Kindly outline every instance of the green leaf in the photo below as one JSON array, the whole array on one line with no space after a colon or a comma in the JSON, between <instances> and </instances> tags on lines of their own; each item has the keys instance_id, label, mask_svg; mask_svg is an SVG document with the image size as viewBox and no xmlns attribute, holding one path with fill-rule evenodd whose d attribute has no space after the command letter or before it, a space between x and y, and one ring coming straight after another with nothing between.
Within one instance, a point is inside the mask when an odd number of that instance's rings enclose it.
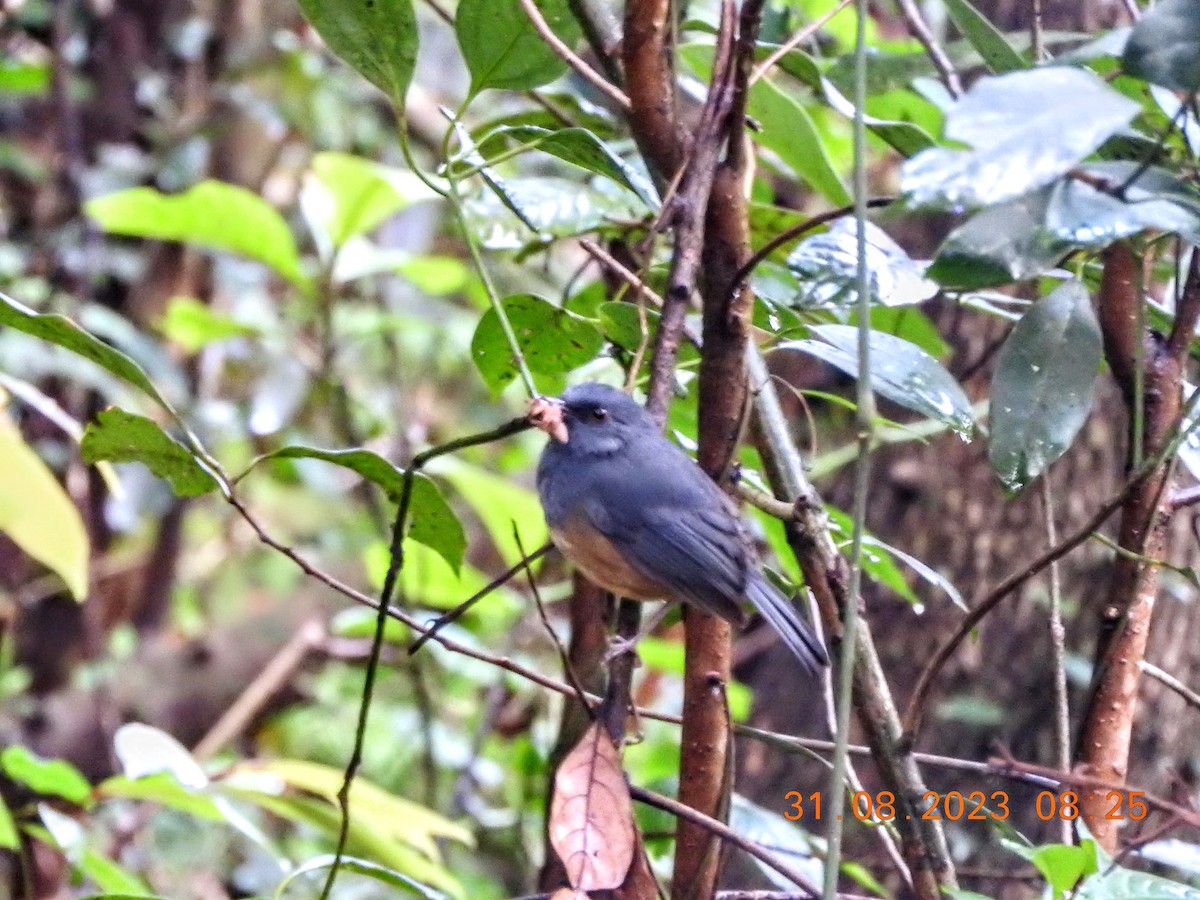
<instances>
[{"instance_id":1,"label":"green leaf","mask_svg":"<svg viewBox=\"0 0 1200 900\"><path fill-rule=\"evenodd\" d=\"M604 301L598 306L597 313L607 340L631 353L635 352L645 338L647 348L652 348L661 317L657 310L650 308L644 309L646 334L643 336L641 314L636 303L621 301ZM692 363L699 359L699 352L690 341L683 341L679 346L678 360L681 364ZM643 361L643 365L649 365L648 352Z\"/></svg>"},{"instance_id":2,"label":"green leaf","mask_svg":"<svg viewBox=\"0 0 1200 900\"><path fill-rule=\"evenodd\" d=\"M862 565L864 573L873 581L891 590L911 604L917 605L921 600L915 593L894 561L886 545L876 540L871 549L864 549L862 556ZM847 513L831 506L826 506L826 512L830 520L830 531L839 547L846 548L851 544L853 530L853 520Z\"/></svg>"},{"instance_id":3,"label":"green leaf","mask_svg":"<svg viewBox=\"0 0 1200 900\"><path fill-rule=\"evenodd\" d=\"M213 311L211 307L194 298L179 296L170 299L159 326L166 337L192 354L212 343L232 338L253 335L259 333L256 328L239 323L226 315Z\"/></svg>"},{"instance_id":4,"label":"green leaf","mask_svg":"<svg viewBox=\"0 0 1200 900\"><path fill-rule=\"evenodd\" d=\"M998 73L1010 72L1029 68L1029 62L1009 44L1003 33L997 28L967 0L944 0L946 9L955 25L980 55L991 72Z\"/></svg>"},{"instance_id":5,"label":"green leaf","mask_svg":"<svg viewBox=\"0 0 1200 900\"><path fill-rule=\"evenodd\" d=\"M460 570L466 545L466 538L462 525L437 486L429 477L418 472L414 477L409 510L409 529L406 536L427 546L440 554L457 574ZM351 470L383 489L394 502L398 502L403 490L404 471L376 453L365 449L325 450L302 446L289 446L268 454L255 462L272 458L305 458L321 460Z\"/></svg>"},{"instance_id":6,"label":"green leaf","mask_svg":"<svg viewBox=\"0 0 1200 900\"><path fill-rule=\"evenodd\" d=\"M478 142L478 151L489 160L495 156L498 146L511 143L528 145L528 149L538 149L576 166L608 178L633 192L651 208L658 206L658 199L651 184L590 131L582 128L565 128L554 130L533 126L506 126L495 129Z\"/></svg>"},{"instance_id":7,"label":"green leaf","mask_svg":"<svg viewBox=\"0 0 1200 900\"><path fill-rule=\"evenodd\" d=\"M60 797L78 806L89 806L93 790L86 778L70 763L60 759L42 759L21 745L11 745L0 752L0 766L11 779L26 786L37 794Z\"/></svg>"},{"instance_id":8,"label":"green leaf","mask_svg":"<svg viewBox=\"0 0 1200 900\"><path fill-rule=\"evenodd\" d=\"M925 274L945 287L965 290L1004 285L1034 277L1054 267L1074 246L1070 241L1056 235L1044 226L1052 188L1046 188L980 211L948 236L933 263Z\"/></svg>"},{"instance_id":9,"label":"green leaf","mask_svg":"<svg viewBox=\"0 0 1200 900\"><path fill-rule=\"evenodd\" d=\"M415 65L419 36L413 0L298 0L302 12L332 51L374 85L382 90L397 107L402 109Z\"/></svg>"},{"instance_id":10,"label":"green leaf","mask_svg":"<svg viewBox=\"0 0 1200 900\"><path fill-rule=\"evenodd\" d=\"M767 78L760 78L751 88L746 112L761 126L751 134L755 142L773 151L800 177L835 206L850 205L851 198L831 158L811 115L798 99ZM679 47L679 54L704 80L711 76L713 48L710 44L690 44Z\"/></svg>"},{"instance_id":11,"label":"green leaf","mask_svg":"<svg viewBox=\"0 0 1200 900\"><path fill-rule=\"evenodd\" d=\"M116 234L190 243L255 259L271 267L281 275L305 290L310 283L301 270L298 252L292 235L282 216L256 194L237 185L207 179L180 194L168 195L147 187L138 187L98 197L85 204L85 210L105 231Z\"/></svg>"},{"instance_id":12,"label":"green leaf","mask_svg":"<svg viewBox=\"0 0 1200 900\"><path fill-rule=\"evenodd\" d=\"M1123 96L1088 70L1053 66L986 78L976 82L946 115L945 137L973 146L973 150L934 148L906 162L902 169L902 186L909 204L955 210L990 205L1021 196L1060 177L1130 121L1139 110L1138 103Z\"/></svg>"},{"instance_id":13,"label":"green leaf","mask_svg":"<svg viewBox=\"0 0 1200 900\"><path fill-rule=\"evenodd\" d=\"M227 818L213 799L196 789L186 787L170 772L163 771L137 778L130 778L123 775L113 776L98 784L95 792L99 798L118 798L156 803L205 820L223 822Z\"/></svg>"},{"instance_id":14,"label":"green leaf","mask_svg":"<svg viewBox=\"0 0 1200 900\"><path fill-rule=\"evenodd\" d=\"M0 471L5 475L0 480L0 529L23 551L58 575L74 598L82 601L86 595L88 582L89 538L78 509L53 474L25 441L17 427L0 408Z\"/></svg>"},{"instance_id":15,"label":"green leaf","mask_svg":"<svg viewBox=\"0 0 1200 900\"><path fill-rule=\"evenodd\" d=\"M469 503L482 521L504 561L510 565L522 558L512 532L514 521L520 532L525 552L531 552L539 547L547 540L548 532L539 500L535 492L516 483L511 479L467 463L452 455L446 455L431 461L430 470L451 483L462 498Z\"/></svg>"},{"instance_id":16,"label":"green leaf","mask_svg":"<svg viewBox=\"0 0 1200 900\"><path fill-rule=\"evenodd\" d=\"M214 477L189 450L166 434L161 427L149 419L117 408L109 408L98 413L96 419L87 425L81 445L81 456L90 464L103 460L118 462L139 462L145 465L156 475L167 480L175 494L185 497L197 496L215 489L218 485Z\"/></svg>"},{"instance_id":17,"label":"green leaf","mask_svg":"<svg viewBox=\"0 0 1200 900\"><path fill-rule=\"evenodd\" d=\"M20 847L21 839L11 812L6 801L0 795L0 848L11 850L16 850Z\"/></svg>"},{"instance_id":18,"label":"green leaf","mask_svg":"<svg viewBox=\"0 0 1200 900\"><path fill-rule=\"evenodd\" d=\"M1013 329L999 353L991 391L989 461L1003 484L1011 491L1019 491L1040 474L1067 449L1087 418L1102 358L1101 333L1086 290L1079 281L1069 281L1030 308Z\"/></svg>"},{"instance_id":19,"label":"green leaf","mask_svg":"<svg viewBox=\"0 0 1200 900\"><path fill-rule=\"evenodd\" d=\"M447 895L410 877L373 862L353 857L343 856L339 862L341 870L364 876L406 893L432 900L440 900ZM330 868L334 864L336 857L331 854L310 859L290 873L276 893L281 896L286 885L294 879Z\"/></svg>"},{"instance_id":20,"label":"green leaf","mask_svg":"<svg viewBox=\"0 0 1200 900\"><path fill-rule=\"evenodd\" d=\"M356 778L350 790L349 799L353 818L382 837L410 846L433 858L439 857L437 840L451 840L468 847L474 846L474 837L467 828L446 818L433 810L389 792L360 776ZM252 774L273 776L289 786L322 798L336 809L344 777L343 768L297 759L273 759L237 763L232 774Z\"/></svg>"},{"instance_id":21,"label":"green leaf","mask_svg":"<svg viewBox=\"0 0 1200 900\"><path fill-rule=\"evenodd\" d=\"M973 430L973 419L969 401L958 384L939 362L914 344L889 334L872 331L869 336L871 359L870 379L873 389L894 402L947 425L965 438L969 438ZM857 327L838 325L810 326L810 331L821 339L784 342L777 347L781 350L800 350L828 362L853 377L858 377Z\"/></svg>"},{"instance_id":22,"label":"green leaf","mask_svg":"<svg viewBox=\"0 0 1200 900\"><path fill-rule=\"evenodd\" d=\"M1052 844L1038 847L1031 856L1031 860L1056 892L1067 892L1072 890L1082 876L1095 872L1097 867L1096 860L1095 843L1088 841L1081 845Z\"/></svg>"},{"instance_id":23,"label":"green leaf","mask_svg":"<svg viewBox=\"0 0 1200 900\"><path fill-rule=\"evenodd\" d=\"M81 328L65 316L53 314L38 314L0 292L0 323L59 346L94 363L126 382L141 390L174 415L171 406L150 380L145 371L131 359Z\"/></svg>"},{"instance_id":24,"label":"green leaf","mask_svg":"<svg viewBox=\"0 0 1200 900\"><path fill-rule=\"evenodd\" d=\"M567 65L537 32L518 0L461 0L455 18L455 30L459 45L471 75L470 95L474 95L487 88L523 90L536 88L555 80L567 71ZM569 46L576 45L582 34L566 0L536 0L536 5L553 32Z\"/></svg>"},{"instance_id":25,"label":"green leaf","mask_svg":"<svg viewBox=\"0 0 1200 900\"><path fill-rule=\"evenodd\" d=\"M484 173L489 188L466 200L463 205L464 221L484 246L490 249L519 249L532 241L540 243L602 229L607 226L644 218L648 211L646 205L625 190L607 186L602 182L589 187L563 178L535 177L501 179L490 173Z\"/></svg>"},{"instance_id":26,"label":"green leaf","mask_svg":"<svg viewBox=\"0 0 1200 900\"><path fill-rule=\"evenodd\" d=\"M866 535L864 539L864 545L876 548L893 557L900 560L910 568L924 581L944 592L954 604L964 611L968 610L967 603L953 583L946 577L936 571L922 560L872 536Z\"/></svg>"},{"instance_id":27,"label":"green leaf","mask_svg":"<svg viewBox=\"0 0 1200 900\"><path fill-rule=\"evenodd\" d=\"M137 897L142 898L153 897L147 884L140 877L96 850L87 847L75 863L75 868L85 877L91 880L107 895L121 897Z\"/></svg>"},{"instance_id":28,"label":"green leaf","mask_svg":"<svg viewBox=\"0 0 1200 900\"><path fill-rule=\"evenodd\" d=\"M387 219L416 202L437 196L413 173L379 164L364 158L340 152L326 151L315 154L312 163L312 170L318 180L328 191L332 202L322 219L322 224L334 246L339 247L351 237L371 231Z\"/></svg>"},{"instance_id":29,"label":"green leaf","mask_svg":"<svg viewBox=\"0 0 1200 900\"><path fill-rule=\"evenodd\" d=\"M1200 89L1200 0L1162 0L1148 9L1134 27L1125 48L1122 64L1126 72L1174 91L1191 94Z\"/></svg>"},{"instance_id":30,"label":"green leaf","mask_svg":"<svg viewBox=\"0 0 1200 900\"><path fill-rule=\"evenodd\" d=\"M603 344L603 336L593 323L531 294L519 294L503 299L502 304L528 366L533 373L550 376L561 376L595 358ZM472 358L489 389L496 395L517 377L518 372L513 354L494 309L489 309L480 320L471 343Z\"/></svg>"},{"instance_id":31,"label":"green leaf","mask_svg":"<svg viewBox=\"0 0 1200 900\"><path fill-rule=\"evenodd\" d=\"M771 81L765 78L757 81L751 88L747 110L748 114L760 123L762 129L752 132L753 139L761 145L775 152L796 174L835 206L845 206L851 202L851 198L830 156L811 116L802 104Z\"/></svg>"}]
</instances>

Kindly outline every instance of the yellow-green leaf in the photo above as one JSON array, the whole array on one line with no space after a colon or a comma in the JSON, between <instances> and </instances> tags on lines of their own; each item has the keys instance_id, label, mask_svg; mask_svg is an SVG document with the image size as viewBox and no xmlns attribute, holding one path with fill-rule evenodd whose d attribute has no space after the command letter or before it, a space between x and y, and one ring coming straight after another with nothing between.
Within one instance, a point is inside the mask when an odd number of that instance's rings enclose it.
<instances>
[{"instance_id":1,"label":"yellow-green leaf","mask_svg":"<svg viewBox=\"0 0 1200 900\"><path fill-rule=\"evenodd\" d=\"M5 474L0 480L0 527L22 550L58 575L76 599L82 600L87 592L88 537L78 510L52 473L23 438L7 414L0 412L0 470Z\"/></svg>"}]
</instances>

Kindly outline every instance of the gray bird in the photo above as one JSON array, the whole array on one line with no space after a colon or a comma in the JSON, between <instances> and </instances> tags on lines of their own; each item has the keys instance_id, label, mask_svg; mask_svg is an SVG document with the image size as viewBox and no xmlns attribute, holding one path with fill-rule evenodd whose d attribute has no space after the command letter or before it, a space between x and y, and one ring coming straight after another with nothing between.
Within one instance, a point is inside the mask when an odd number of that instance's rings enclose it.
<instances>
[{"instance_id":1,"label":"gray bird","mask_svg":"<svg viewBox=\"0 0 1200 900\"><path fill-rule=\"evenodd\" d=\"M740 601L748 598L810 674L829 662L824 648L789 600L763 577L745 526L729 497L677 446L663 436L649 414L628 396L607 385L587 383L568 388L560 399L540 398L531 404L530 419L551 437L541 456L537 474L538 491L554 543L591 581L619 596L633 599L682 601L740 626L747 620Z\"/></svg>"}]
</instances>

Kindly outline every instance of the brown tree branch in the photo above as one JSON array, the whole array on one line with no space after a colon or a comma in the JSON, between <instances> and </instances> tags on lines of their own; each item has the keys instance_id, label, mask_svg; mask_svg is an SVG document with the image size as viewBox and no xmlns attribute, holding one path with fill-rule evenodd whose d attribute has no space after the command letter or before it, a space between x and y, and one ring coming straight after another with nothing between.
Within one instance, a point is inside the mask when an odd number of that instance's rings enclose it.
<instances>
[{"instance_id":1,"label":"brown tree branch","mask_svg":"<svg viewBox=\"0 0 1200 900\"><path fill-rule=\"evenodd\" d=\"M1083 722L1080 760L1098 777L1123 781L1126 776L1139 683L1157 592L1159 566L1152 563L1164 560L1166 532L1173 509L1166 499L1174 459L1172 455L1157 460L1123 502L1117 543L1125 552L1116 557L1101 620L1094 688ZM1136 456L1139 446L1152 458L1170 445L1182 411L1182 395L1188 347L1200 313L1200 260L1194 255L1170 335L1165 340L1143 332L1141 309L1143 301L1135 279L1136 263L1128 245L1121 241L1105 251L1099 303L1106 355L1136 427L1140 409L1141 431L1130 435L1128 465L1140 463ZM1093 790L1082 797L1081 810L1099 844L1111 853L1115 850L1120 822L1105 816L1105 794ZM1135 354L1139 344L1146 346L1143 373L1137 369L1142 360Z\"/></svg>"}]
</instances>

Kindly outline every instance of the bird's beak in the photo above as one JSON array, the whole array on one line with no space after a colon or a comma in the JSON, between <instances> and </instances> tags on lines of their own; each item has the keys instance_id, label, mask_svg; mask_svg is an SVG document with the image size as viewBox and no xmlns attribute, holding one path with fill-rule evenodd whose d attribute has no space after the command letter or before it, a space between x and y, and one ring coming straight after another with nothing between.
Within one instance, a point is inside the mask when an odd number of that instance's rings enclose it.
<instances>
[{"instance_id":1,"label":"bird's beak","mask_svg":"<svg viewBox=\"0 0 1200 900\"><path fill-rule=\"evenodd\" d=\"M560 443L567 443L569 435L565 417L566 407L560 399L551 397L538 397L529 401L527 417L531 424L543 431L551 438Z\"/></svg>"}]
</instances>

